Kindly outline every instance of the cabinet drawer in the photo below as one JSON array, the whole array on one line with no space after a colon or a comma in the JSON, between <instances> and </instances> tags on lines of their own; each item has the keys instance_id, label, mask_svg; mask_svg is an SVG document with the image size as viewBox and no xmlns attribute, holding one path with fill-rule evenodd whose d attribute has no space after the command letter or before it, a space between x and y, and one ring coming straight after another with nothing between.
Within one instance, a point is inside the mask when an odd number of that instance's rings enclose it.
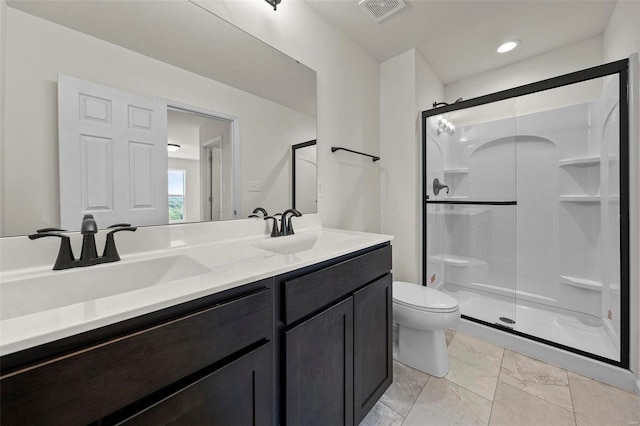
<instances>
[{"instance_id":1,"label":"cabinet drawer","mask_svg":"<svg viewBox=\"0 0 640 426\"><path fill-rule=\"evenodd\" d=\"M268 343L215 371L148 408L117 425L137 426L178 425L217 425L250 426L271 425L273 421L273 372L272 368L273 356L272 344Z\"/></svg>"},{"instance_id":2,"label":"cabinet drawer","mask_svg":"<svg viewBox=\"0 0 640 426\"><path fill-rule=\"evenodd\" d=\"M54 425L87 424L138 400L253 343L264 339L271 340L273 332L272 293L270 289L264 289L255 293L233 300L118 338L33 366L0 377L0 391L2 410L1 425L41 424Z\"/></svg>"},{"instance_id":3,"label":"cabinet drawer","mask_svg":"<svg viewBox=\"0 0 640 426\"><path fill-rule=\"evenodd\" d=\"M315 272L283 282L284 306L284 324L290 324L348 294L364 285L389 272L392 266L391 246L387 245L371 252L366 253Z\"/></svg>"}]
</instances>

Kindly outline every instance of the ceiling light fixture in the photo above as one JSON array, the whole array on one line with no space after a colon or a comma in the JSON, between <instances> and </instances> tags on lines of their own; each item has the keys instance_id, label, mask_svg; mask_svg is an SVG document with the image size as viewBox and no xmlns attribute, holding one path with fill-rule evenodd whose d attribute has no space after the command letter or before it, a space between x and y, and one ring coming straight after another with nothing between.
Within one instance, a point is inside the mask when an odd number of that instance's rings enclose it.
<instances>
[{"instance_id":1,"label":"ceiling light fixture","mask_svg":"<svg viewBox=\"0 0 640 426\"><path fill-rule=\"evenodd\" d=\"M273 7L274 11L277 10L277 5L280 4L281 0L264 0Z\"/></svg>"},{"instance_id":2,"label":"ceiling light fixture","mask_svg":"<svg viewBox=\"0 0 640 426\"><path fill-rule=\"evenodd\" d=\"M495 50L499 53L505 53L510 51L514 49L519 45L520 41L518 40L514 40L503 43Z\"/></svg>"},{"instance_id":3,"label":"ceiling light fixture","mask_svg":"<svg viewBox=\"0 0 640 426\"><path fill-rule=\"evenodd\" d=\"M171 143L167 144L167 151L170 152L174 152L178 150L181 146L177 144L176 144Z\"/></svg>"}]
</instances>

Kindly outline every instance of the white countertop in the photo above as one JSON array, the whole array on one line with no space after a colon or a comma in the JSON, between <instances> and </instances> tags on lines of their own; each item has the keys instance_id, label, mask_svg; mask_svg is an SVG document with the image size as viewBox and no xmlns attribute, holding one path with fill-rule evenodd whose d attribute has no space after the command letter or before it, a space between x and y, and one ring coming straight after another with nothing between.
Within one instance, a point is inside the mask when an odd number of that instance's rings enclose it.
<instances>
[{"instance_id":1,"label":"white countertop","mask_svg":"<svg viewBox=\"0 0 640 426\"><path fill-rule=\"evenodd\" d=\"M315 264L373 246L391 241L392 236L351 231L333 230L320 227L319 220L292 236L280 237L283 241L292 241L313 238L324 233L326 242L291 254L279 254L252 246L255 242L271 240L261 231L261 235L244 235L239 238L229 238L208 242L201 240L192 244L164 244L170 246L160 249L121 255L122 259L118 264L130 263L156 258L185 255L212 270L202 274L90 300L0 320L0 355L8 354L118 322L188 301ZM0 279L0 302L3 297L3 284L8 289L12 281L27 278L33 280L41 277L51 280L52 274L62 282L76 271L103 268L112 263L62 271L50 271L51 265L2 271ZM330 237L340 234L340 238Z\"/></svg>"}]
</instances>

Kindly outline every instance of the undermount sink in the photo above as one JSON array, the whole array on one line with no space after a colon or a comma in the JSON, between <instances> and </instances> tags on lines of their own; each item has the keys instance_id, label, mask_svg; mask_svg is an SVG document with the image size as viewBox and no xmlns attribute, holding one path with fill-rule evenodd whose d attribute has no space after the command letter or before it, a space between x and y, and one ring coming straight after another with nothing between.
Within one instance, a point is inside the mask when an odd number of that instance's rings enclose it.
<instances>
[{"instance_id":1,"label":"undermount sink","mask_svg":"<svg viewBox=\"0 0 640 426\"><path fill-rule=\"evenodd\" d=\"M126 261L62 271L53 271L49 273L27 278L17 278L0 282L0 320L12 318L97 299L196 276L211 272L211 269L185 254L137 261Z\"/></svg>"},{"instance_id":2,"label":"undermount sink","mask_svg":"<svg viewBox=\"0 0 640 426\"><path fill-rule=\"evenodd\" d=\"M320 231L318 232L303 234L296 234L288 236L272 238L250 244L254 247L274 253L287 255L293 254L309 250L328 248L341 243L358 238L359 236L347 233L332 231Z\"/></svg>"}]
</instances>

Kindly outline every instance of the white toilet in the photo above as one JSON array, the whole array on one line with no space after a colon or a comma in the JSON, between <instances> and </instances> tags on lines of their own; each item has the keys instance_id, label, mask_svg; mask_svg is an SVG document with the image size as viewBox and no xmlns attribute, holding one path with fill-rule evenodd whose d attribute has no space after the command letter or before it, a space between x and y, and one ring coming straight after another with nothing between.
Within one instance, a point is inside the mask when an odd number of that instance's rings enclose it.
<instances>
[{"instance_id":1,"label":"white toilet","mask_svg":"<svg viewBox=\"0 0 640 426\"><path fill-rule=\"evenodd\" d=\"M441 377L445 376L449 369L448 356L444 330L454 325L460 319L460 313L457 301L453 297L434 289L411 283L396 281L393 284L393 321L398 324L398 353L397 360L404 364L434 376Z\"/></svg>"}]
</instances>

